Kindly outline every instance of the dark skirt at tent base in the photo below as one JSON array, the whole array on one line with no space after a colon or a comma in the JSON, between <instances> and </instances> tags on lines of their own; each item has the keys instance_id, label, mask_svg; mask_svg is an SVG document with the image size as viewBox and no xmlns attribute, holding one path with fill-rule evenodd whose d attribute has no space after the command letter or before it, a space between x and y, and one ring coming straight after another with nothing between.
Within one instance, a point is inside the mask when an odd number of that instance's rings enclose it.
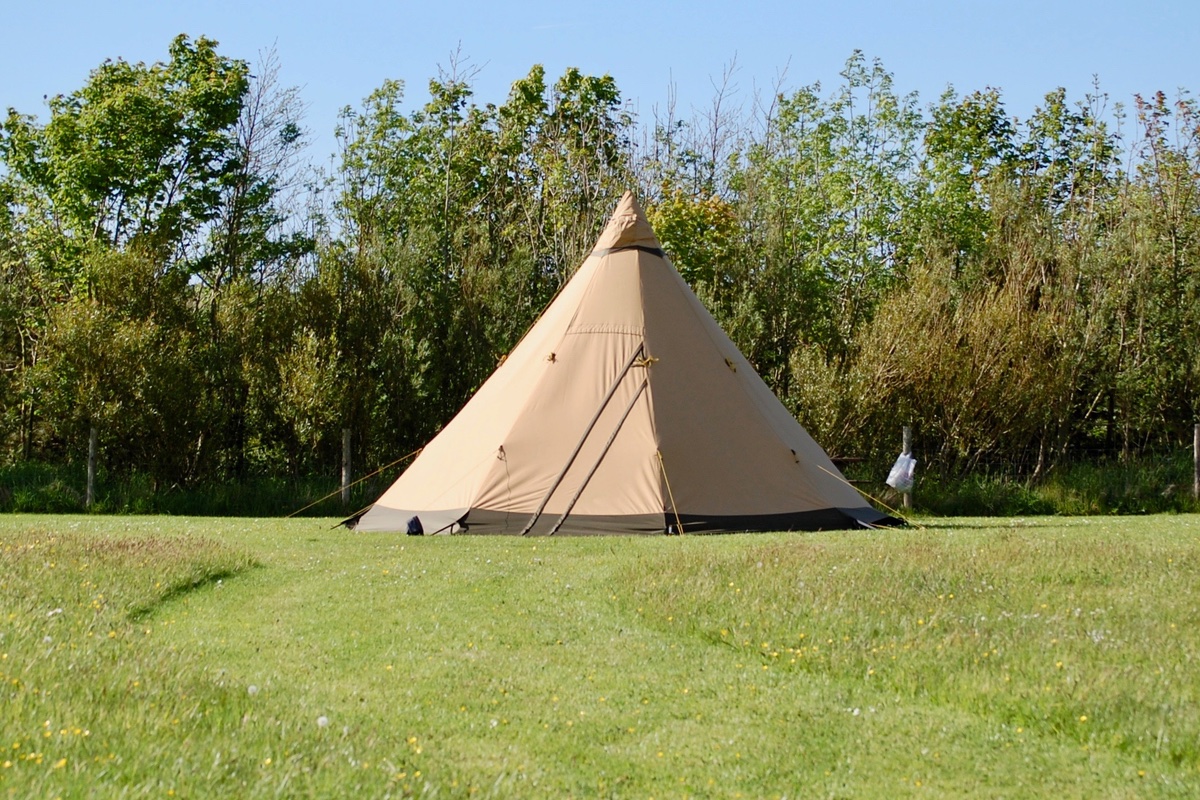
<instances>
[{"instance_id":1,"label":"dark skirt at tent base","mask_svg":"<svg viewBox=\"0 0 1200 800\"><path fill-rule=\"evenodd\" d=\"M524 535L532 536L559 535L670 535L682 532L686 534L713 534L742 532L807 531L841 530L902 525L902 521L869 508L829 509L769 514L737 515L661 514L629 515L569 515L565 521L550 513L540 516ZM429 512L389 511L397 516L396 530L407 530L410 534L501 535L521 534L528 524L530 515L483 509L456 510Z\"/></svg>"}]
</instances>

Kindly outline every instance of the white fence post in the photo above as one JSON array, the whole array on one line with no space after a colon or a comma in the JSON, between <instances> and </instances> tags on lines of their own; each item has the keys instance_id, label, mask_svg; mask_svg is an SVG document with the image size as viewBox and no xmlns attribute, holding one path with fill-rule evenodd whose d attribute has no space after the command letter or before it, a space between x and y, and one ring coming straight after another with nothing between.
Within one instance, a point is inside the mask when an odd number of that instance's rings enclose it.
<instances>
[{"instance_id":1,"label":"white fence post","mask_svg":"<svg viewBox=\"0 0 1200 800\"><path fill-rule=\"evenodd\" d=\"M912 432L910 426L904 426L902 433L902 454L907 455L912 455ZM906 509L912 509L912 488L903 493L903 507Z\"/></svg>"}]
</instances>

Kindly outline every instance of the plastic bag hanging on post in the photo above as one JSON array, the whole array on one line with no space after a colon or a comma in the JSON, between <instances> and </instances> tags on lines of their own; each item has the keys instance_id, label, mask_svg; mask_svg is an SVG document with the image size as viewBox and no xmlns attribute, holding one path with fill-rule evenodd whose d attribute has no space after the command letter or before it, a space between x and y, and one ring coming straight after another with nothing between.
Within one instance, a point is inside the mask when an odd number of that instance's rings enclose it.
<instances>
[{"instance_id":1,"label":"plastic bag hanging on post","mask_svg":"<svg viewBox=\"0 0 1200 800\"><path fill-rule=\"evenodd\" d=\"M887 484L897 491L903 493L909 492L913 488L915 469L918 460L910 454L901 454L892 467L886 480Z\"/></svg>"}]
</instances>

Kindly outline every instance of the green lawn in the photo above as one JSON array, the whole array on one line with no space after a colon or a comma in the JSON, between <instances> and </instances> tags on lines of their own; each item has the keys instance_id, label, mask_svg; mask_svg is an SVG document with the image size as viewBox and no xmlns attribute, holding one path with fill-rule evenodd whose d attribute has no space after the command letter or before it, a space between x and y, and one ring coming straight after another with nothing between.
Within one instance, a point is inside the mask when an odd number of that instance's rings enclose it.
<instances>
[{"instance_id":1,"label":"green lawn","mask_svg":"<svg viewBox=\"0 0 1200 800\"><path fill-rule=\"evenodd\" d=\"M332 520L191 519L158 517L3 516L0 530L0 797L791 797L1200 797L1200 516L939 520L905 531L662 538L421 538L331 530Z\"/></svg>"}]
</instances>

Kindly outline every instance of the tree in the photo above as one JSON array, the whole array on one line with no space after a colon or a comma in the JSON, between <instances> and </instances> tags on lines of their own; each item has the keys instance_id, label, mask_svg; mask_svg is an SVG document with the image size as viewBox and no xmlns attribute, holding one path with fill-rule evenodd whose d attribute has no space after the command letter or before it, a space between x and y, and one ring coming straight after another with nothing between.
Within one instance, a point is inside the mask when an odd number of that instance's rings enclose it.
<instances>
[{"instance_id":1,"label":"tree","mask_svg":"<svg viewBox=\"0 0 1200 800\"><path fill-rule=\"evenodd\" d=\"M282 230L292 211L280 205L280 195L294 179L296 149L301 142L296 91L277 89L274 63L269 57L258 79L251 79L245 62L218 54L214 40L179 36L170 44L168 61L149 65L109 60L93 71L83 89L50 99L50 120L44 124L11 110L0 130L0 158L5 166L3 240L11 244L12 257L3 257L3 285L21 287L22 301L17 305L20 357L15 391L21 399L24 447L28 457L35 439L43 456L58 456L93 423L103 423L112 468L149 470L163 480L190 482L231 468L241 475L245 448L246 372L257 372L271 329L257 308L276 274L311 250L309 238Z\"/></svg>"},{"instance_id":2,"label":"tree","mask_svg":"<svg viewBox=\"0 0 1200 800\"><path fill-rule=\"evenodd\" d=\"M429 100L420 108L405 112L403 84L389 80L365 100L362 110L345 109L338 135L342 148L337 211L345 239L322 250L317 274L306 283L304 296L337 314L313 314L318 339L333 341L324 370L344 386L340 419L349 420L357 436L384 455L423 443L445 423L489 374L584 257L628 174L622 136L629 123L611 77L594 78L571 68L550 87L540 65L514 84L504 105L480 107L473 102L469 71L456 62L450 72L429 83ZM332 448L336 431L329 430L323 438ZM318 385L323 378L314 376L298 385Z\"/></svg>"},{"instance_id":3,"label":"tree","mask_svg":"<svg viewBox=\"0 0 1200 800\"><path fill-rule=\"evenodd\" d=\"M901 254L907 262L950 257L957 272L978 259L986 243L989 221L988 188L993 179L1004 179L1016 158L1016 129L1006 113L999 91L991 88L960 98L949 88L931 109L931 117L924 131L924 155L918 171L918 192L906 218L906 235Z\"/></svg>"},{"instance_id":4,"label":"tree","mask_svg":"<svg viewBox=\"0 0 1200 800\"><path fill-rule=\"evenodd\" d=\"M1152 431L1162 431L1175 444L1185 443L1192 423L1200 416L1200 372L1195 354L1200 351L1200 112L1194 99L1184 93L1172 104L1161 92L1149 99L1135 98L1139 137L1135 144L1139 158L1136 180L1127 188L1125 217L1122 221L1122 262L1128 270L1127 293L1119 310L1121 357L1117 394L1126 449L1155 436Z\"/></svg>"},{"instance_id":5,"label":"tree","mask_svg":"<svg viewBox=\"0 0 1200 800\"><path fill-rule=\"evenodd\" d=\"M846 62L842 83L828 100L822 98L819 86L807 86L780 100L763 136L748 147L744 167L731 183L740 196L748 251L744 259L748 297L730 327L751 360L778 392L788 398L793 382L791 356L800 348L815 348L821 360L842 372L852 360L856 334L871 318L878 303L897 275L896 251L921 122L913 96L897 96L891 76L877 60L869 66L858 51Z\"/></svg>"},{"instance_id":6,"label":"tree","mask_svg":"<svg viewBox=\"0 0 1200 800\"><path fill-rule=\"evenodd\" d=\"M123 249L132 245L164 264L194 251L204 228L215 216L222 179L233 168L237 157L232 130L249 83L246 63L218 55L215 42L202 37L193 42L181 35L171 43L169 62L149 65L109 60L93 71L82 90L50 99L50 121L44 125L11 110L3 126L0 147L5 164L29 191L22 199L33 219L55 226L63 240L55 255L79 254L94 245Z\"/></svg>"}]
</instances>

